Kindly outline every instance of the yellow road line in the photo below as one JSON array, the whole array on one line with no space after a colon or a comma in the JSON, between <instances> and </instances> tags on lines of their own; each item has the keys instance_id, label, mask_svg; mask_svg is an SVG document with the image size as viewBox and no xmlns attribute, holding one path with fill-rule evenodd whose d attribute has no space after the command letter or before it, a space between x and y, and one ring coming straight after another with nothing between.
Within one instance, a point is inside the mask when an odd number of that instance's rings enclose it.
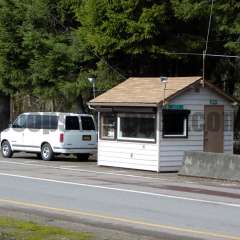
<instances>
[{"instance_id":1,"label":"yellow road line","mask_svg":"<svg viewBox=\"0 0 240 240\"><path fill-rule=\"evenodd\" d=\"M236 236L226 235L218 233L204 231L185 228L175 227L174 226L158 224L150 223L142 221L133 220L125 218L114 217L110 216L92 213L88 212L73 210L68 209L58 208L42 205L31 203L6 199L0 199L0 203L11 204L24 207L28 207L45 210L52 211L60 213L66 213L71 214L88 217L92 217L102 219L121 222L131 224L139 225L147 227L159 228L160 229L169 230L177 232L194 234L209 237L213 237L221 239L230 240L240 240L240 236Z\"/></svg>"}]
</instances>

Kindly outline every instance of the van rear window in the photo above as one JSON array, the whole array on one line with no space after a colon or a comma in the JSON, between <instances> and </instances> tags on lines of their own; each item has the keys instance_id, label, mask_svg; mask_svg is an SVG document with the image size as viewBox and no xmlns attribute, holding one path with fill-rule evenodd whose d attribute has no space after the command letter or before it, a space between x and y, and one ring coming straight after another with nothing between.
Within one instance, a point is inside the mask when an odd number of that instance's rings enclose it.
<instances>
[{"instance_id":1,"label":"van rear window","mask_svg":"<svg viewBox=\"0 0 240 240\"><path fill-rule=\"evenodd\" d=\"M82 116L81 119L82 126L82 130L95 130L95 125L93 120L92 117L86 116Z\"/></svg>"},{"instance_id":2,"label":"van rear window","mask_svg":"<svg viewBox=\"0 0 240 240\"><path fill-rule=\"evenodd\" d=\"M80 130L79 118L76 116L66 116L65 123L65 130Z\"/></svg>"}]
</instances>

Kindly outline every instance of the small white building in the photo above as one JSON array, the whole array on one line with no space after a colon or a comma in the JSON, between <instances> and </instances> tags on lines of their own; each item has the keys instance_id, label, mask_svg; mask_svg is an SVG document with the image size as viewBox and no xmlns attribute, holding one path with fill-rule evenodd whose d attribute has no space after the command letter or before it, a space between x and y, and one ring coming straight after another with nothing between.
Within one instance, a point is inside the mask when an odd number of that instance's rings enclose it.
<instances>
[{"instance_id":1,"label":"small white building","mask_svg":"<svg viewBox=\"0 0 240 240\"><path fill-rule=\"evenodd\" d=\"M93 107L98 111L99 121L98 165L156 171L175 171L179 170L182 164L185 151L201 151L225 153L233 153L233 113L236 100L232 97L227 95L222 91L206 81L203 83L201 77L169 77L166 82L159 78L130 78L103 94L89 102L89 105Z\"/></svg>"}]
</instances>

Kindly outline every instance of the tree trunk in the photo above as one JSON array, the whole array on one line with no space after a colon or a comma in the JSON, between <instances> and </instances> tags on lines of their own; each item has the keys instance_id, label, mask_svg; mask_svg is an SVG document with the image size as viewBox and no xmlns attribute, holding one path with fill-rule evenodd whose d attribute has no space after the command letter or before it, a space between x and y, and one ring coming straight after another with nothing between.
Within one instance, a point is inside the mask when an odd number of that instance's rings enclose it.
<instances>
[{"instance_id":1,"label":"tree trunk","mask_svg":"<svg viewBox=\"0 0 240 240\"><path fill-rule=\"evenodd\" d=\"M76 112L83 113L87 112L86 111L85 109L82 95L79 95L76 100Z\"/></svg>"},{"instance_id":2,"label":"tree trunk","mask_svg":"<svg viewBox=\"0 0 240 240\"><path fill-rule=\"evenodd\" d=\"M0 131L1 131L6 128L7 128L8 125L10 121L10 97L8 96L0 95Z\"/></svg>"}]
</instances>

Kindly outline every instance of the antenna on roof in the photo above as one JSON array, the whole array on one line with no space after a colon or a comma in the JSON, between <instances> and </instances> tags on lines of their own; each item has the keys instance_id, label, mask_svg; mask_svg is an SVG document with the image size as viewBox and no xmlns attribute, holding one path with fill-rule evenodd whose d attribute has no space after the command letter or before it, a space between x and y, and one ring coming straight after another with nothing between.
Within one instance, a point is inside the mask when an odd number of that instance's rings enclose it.
<instances>
[{"instance_id":1,"label":"antenna on roof","mask_svg":"<svg viewBox=\"0 0 240 240\"><path fill-rule=\"evenodd\" d=\"M202 78L203 86L204 87L205 78L205 74L206 60L207 53L208 47L209 38L211 25L212 21L212 17L213 9L214 0L211 0L211 7L209 19L208 28L206 42L205 49L203 51L203 70L202 74L203 74Z\"/></svg>"}]
</instances>

